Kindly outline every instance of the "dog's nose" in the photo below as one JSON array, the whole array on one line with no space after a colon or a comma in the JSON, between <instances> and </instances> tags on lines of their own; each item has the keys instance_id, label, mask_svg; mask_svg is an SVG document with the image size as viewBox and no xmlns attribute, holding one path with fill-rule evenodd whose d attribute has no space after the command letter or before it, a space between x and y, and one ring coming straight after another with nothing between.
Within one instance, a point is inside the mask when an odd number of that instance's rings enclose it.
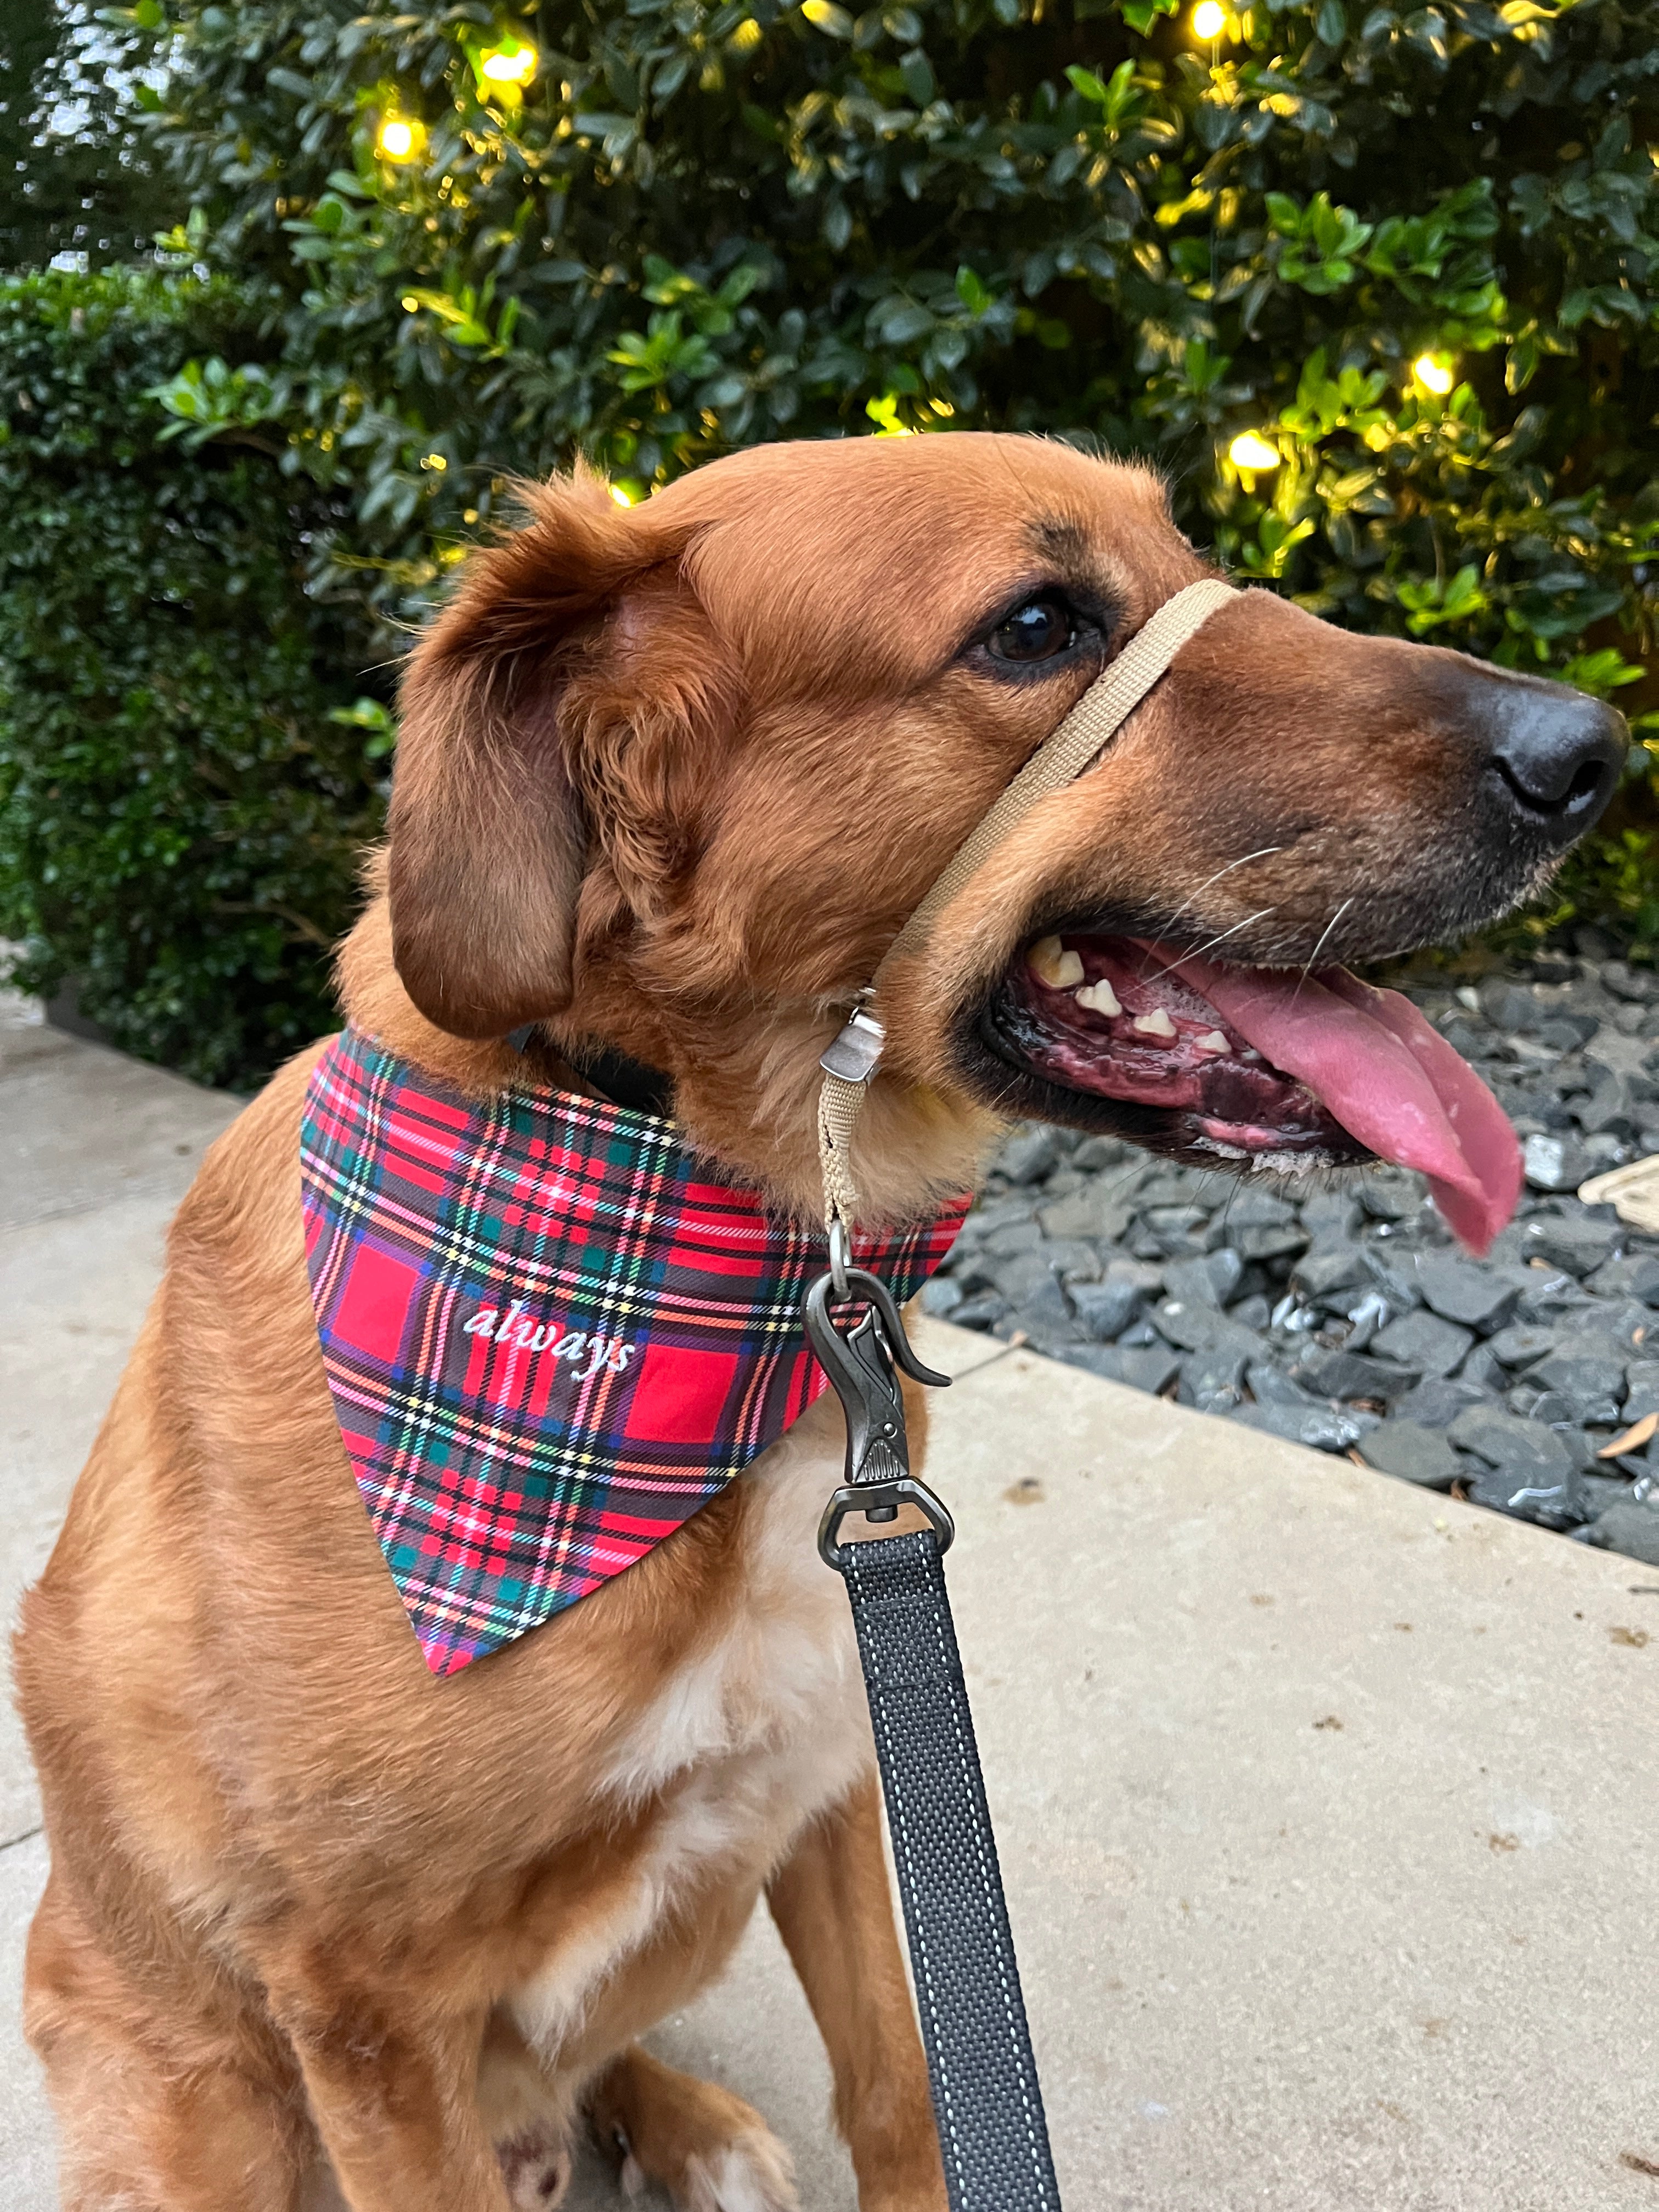
<instances>
[{"instance_id":1,"label":"dog's nose","mask_svg":"<svg viewBox=\"0 0 1659 2212\"><path fill-rule=\"evenodd\" d=\"M1488 770L1498 780L1512 809L1552 843L1564 848L1583 835L1600 817L1616 787L1629 743L1626 719L1614 709L1564 684L1534 679L1509 684L1487 696Z\"/></svg>"}]
</instances>

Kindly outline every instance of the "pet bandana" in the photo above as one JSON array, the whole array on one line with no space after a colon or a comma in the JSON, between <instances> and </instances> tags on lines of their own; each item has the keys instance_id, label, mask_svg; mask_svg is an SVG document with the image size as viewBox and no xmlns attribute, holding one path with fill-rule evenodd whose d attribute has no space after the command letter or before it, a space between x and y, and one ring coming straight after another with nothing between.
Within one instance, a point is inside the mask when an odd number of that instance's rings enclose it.
<instances>
[{"instance_id":1,"label":"pet bandana","mask_svg":"<svg viewBox=\"0 0 1659 2212\"><path fill-rule=\"evenodd\" d=\"M432 1672L445 1675L521 1635L627 1568L677 1529L798 1418L826 1385L801 1333L805 1285L828 1264L823 1237L769 1217L757 1194L721 1183L663 1118L562 1092L514 1088L482 1104L451 1091L350 1027L325 1049L311 1076L301 1133L301 1182L308 1269L325 1368L348 1458L387 1564ZM854 1240L855 1262L881 1273L902 1304L933 1273L955 1239L968 1199L942 1218L884 1237Z\"/></svg>"}]
</instances>

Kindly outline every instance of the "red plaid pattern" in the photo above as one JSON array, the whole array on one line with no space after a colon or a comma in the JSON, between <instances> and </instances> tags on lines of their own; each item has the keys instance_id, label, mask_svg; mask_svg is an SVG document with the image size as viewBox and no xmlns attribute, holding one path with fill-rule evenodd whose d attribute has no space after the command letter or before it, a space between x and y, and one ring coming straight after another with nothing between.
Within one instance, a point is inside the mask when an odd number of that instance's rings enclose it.
<instances>
[{"instance_id":1,"label":"red plaid pattern","mask_svg":"<svg viewBox=\"0 0 1659 2212\"><path fill-rule=\"evenodd\" d=\"M308 1267L323 1358L346 1451L379 1541L432 1671L447 1674L526 1632L629 1565L676 1529L789 1426L825 1386L800 1330L805 1285L828 1263L823 1238L767 1215L757 1194L723 1185L663 1119L562 1093L515 1088L482 1106L450 1091L350 1028L324 1052L310 1079L301 1136L301 1182ZM854 1246L857 1262L881 1273L902 1303L933 1272L954 1240L968 1200L938 1220Z\"/></svg>"}]
</instances>

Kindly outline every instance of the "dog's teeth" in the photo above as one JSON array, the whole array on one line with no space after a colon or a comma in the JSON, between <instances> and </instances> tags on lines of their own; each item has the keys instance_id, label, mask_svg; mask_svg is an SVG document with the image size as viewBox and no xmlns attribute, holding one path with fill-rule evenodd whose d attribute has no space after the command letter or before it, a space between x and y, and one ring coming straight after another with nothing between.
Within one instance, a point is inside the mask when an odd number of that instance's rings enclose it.
<instances>
[{"instance_id":1,"label":"dog's teeth","mask_svg":"<svg viewBox=\"0 0 1659 2212\"><path fill-rule=\"evenodd\" d=\"M1123 1010L1109 981L1103 978L1093 985L1085 985L1075 992L1075 1001L1079 1006L1108 1017L1118 1017Z\"/></svg>"},{"instance_id":2,"label":"dog's teeth","mask_svg":"<svg viewBox=\"0 0 1659 2212\"><path fill-rule=\"evenodd\" d=\"M1173 1040L1176 1034L1175 1025L1166 1010L1156 1007L1152 1012L1133 1018L1133 1027L1139 1032L1164 1040Z\"/></svg>"},{"instance_id":3,"label":"dog's teeth","mask_svg":"<svg viewBox=\"0 0 1659 2212\"><path fill-rule=\"evenodd\" d=\"M1194 1039L1194 1048L1202 1052L1216 1054L1226 1054L1231 1050L1230 1042L1224 1035L1217 1029Z\"/></svg>"},{"instance_id":4,"label":"dog's teeth","mask_svg":"<svg viewBox=\"0 0 1659 2212\"><path fill-rule=\"evenodd\" d=\"M1028 967L1051 989L1066 989L1083 981L1085 971L1080 957L1074 951L1063 948L1059 936L1049 936L1033 944L1026 953Z\"/></svg>"}]
</instances>

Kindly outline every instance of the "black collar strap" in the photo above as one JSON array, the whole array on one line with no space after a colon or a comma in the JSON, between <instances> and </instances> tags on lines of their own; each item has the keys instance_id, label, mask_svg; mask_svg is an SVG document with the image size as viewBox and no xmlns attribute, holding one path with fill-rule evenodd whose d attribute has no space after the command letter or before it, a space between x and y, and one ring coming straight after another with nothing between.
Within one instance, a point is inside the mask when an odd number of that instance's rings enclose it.
<instances>
[{"instance_id":1,"label":"black collar strap","mask_svg":"<svg viewBox=\"0 0 1659 2212\"><path fill-rule=\"evenodd\" d=\"M667 1074L595 1041L562 1054L569 1066L612 1104L661 1119L672 1118L673 1080ZM520 1055L526 1054L536 1024L526 1024L510 1032L507 1041Z\"/></svg>"}]
</instances>

